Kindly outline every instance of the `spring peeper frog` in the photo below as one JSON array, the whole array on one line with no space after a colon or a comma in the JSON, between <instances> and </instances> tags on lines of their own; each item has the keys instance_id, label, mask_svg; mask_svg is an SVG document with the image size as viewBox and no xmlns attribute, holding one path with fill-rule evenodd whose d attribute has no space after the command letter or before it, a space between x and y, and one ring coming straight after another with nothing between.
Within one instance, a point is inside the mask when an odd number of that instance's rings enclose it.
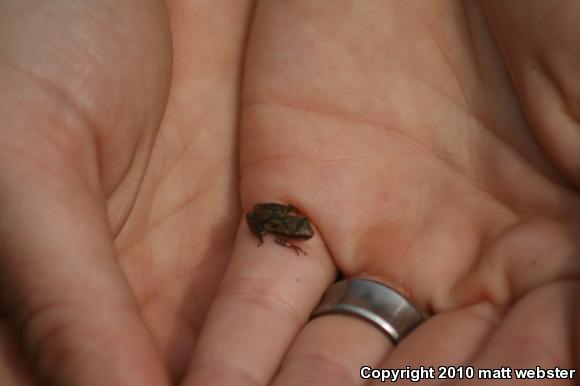
<instances>
[{"instance_id":1,"label":"spring peeper frog","mask_svg":"<svg viewBox=\"0 0 580 386\"><path fill-rule=\"evenodd\" d=\"M251 213L247 214L246 218L250 231L258 237L260 246L263 242L263 236L269 233L275 235L275 241L277 244L291 248L299 255L299 251L306 255L306 252L299 247L291 243L288 239L300 239L304 240L309 239L314 235L309 219L301 215L299 211L294 206L275 203L264 203L260 204L255 204Z\"/></svg>"}]
</instances>

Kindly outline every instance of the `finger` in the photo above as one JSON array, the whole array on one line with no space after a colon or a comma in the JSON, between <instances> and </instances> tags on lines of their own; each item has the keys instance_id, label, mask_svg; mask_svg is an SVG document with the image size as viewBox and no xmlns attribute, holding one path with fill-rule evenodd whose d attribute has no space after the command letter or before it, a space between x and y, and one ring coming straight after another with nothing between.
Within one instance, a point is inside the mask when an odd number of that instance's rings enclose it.
<instances>
[{"instance_id":1,"label":"finger","mask_svg":"<svg viewBox=\"0 0 580 386\"><path fill-rule=\"evenodd\" d=\"M580 169L576 157L580 143L580 124L577 104L580 61L580 36L577 32L577 22L580 15L580 3L573 1L539 2L508 2L489 1L481 3L487 14L487 18L502 51L529 121L540 143L563 174L567 176L576 187L580 187Z\"/></svg>"},{"instance_id":2,"label":"finger","mask_svg":"<svg viewBox=\"0 0 580 386\"><path fill-rule=\"evenodd\" d=\"M525 296L512 308L472 365L477 369L494 370L508 366L513 370L508 374L504 372L503 379L486 378L488 374L478 372L475 376L477 380L476 384L488 385L493 384L505 384L506 380L518 381L518 385L534 384L551 385L573 385L578 374L560 372L561 379L547 378L547 373L536 373L543 378L537 379L527 378L519 379L514 369L530 369L535 373L537 367L548 369L574 370L573 353L573 341L577 327L574 316L576 299L580 286L579 282L560 282L541 287ZM452 384L462 385L473 384L475 380L462 380Z\"/></svg>"},{"instance_id":3,"label":"finger","mask_svg":"<svg viewBox=\"0 0 580 386\"><path fill-rule=\"evenodd\" d=\"M0 317L0 381L3 386L34 386L38 384L34 379L32 375L31 369L22 351L18 341L17 341L6 320Z\"/></svg>"},{"instance_id":4,"label":"finger","mask_svg":"<svg viewBox=\"0 0 580 386\"><path fill-rule=\"evenodd\" d=\"M476 353L499 322L500 316L498 310L487 304L481 303L465 308L434 315L401 341L399 345L393 350L379 367L381 369L404 369L408 366L413 369L434 368L433 375L440 366L456 366L464 364ZM428 379L426 373L420 383L435 385L445 383L446 379ZM409 379L410 375L396 380L397 385L417 384L417 380ZM372 384L384 384L383 382L376 380ZM391 372L389 376L395 376Z\"/></svg>"},{"instance_id":5,"label":"finger","mask_svg":"<svg viewBox=\"0 0 580 386\"><path fill-rule=\"evenodd\" d=\"M184 384L188 386L247 385L268 384L272 378L288 347L337 273L319 234L299 245L307 251L308 255L296 256L294 250L278 245L268 235L260 247L244 222L239 230L232 260L205 322L192 363L191 372Z\"/></svg>"},{"instance_id":6,"label":"finger","mask_svg":"<svg viewBox=\"0 0 580 386\"><path fill-rule=\"evenodd\" d=\"M71 167L70 162L47 158L48 151L26 157L12 154L9 161L5 150L1 165L11 165L10 169L2 166L0 186L0 246L0 292L8 314L17 329L38 373L50 384L87 386L98 385L166 385L164 372L152 341L140 318L138 310L115 260L115 253L104 206L99 204L99 194L85 183Z\"/></svg>"},{"instance_id":7,"label":"finger","mask_svg":"<svg viewBox=\"0 0 580 386\"><path fill-rule=\"evenodd\" d=\"M366 384L366 380L360 377L361 367L368 366L375 367L392 347L392 343L384 333L369 323L350 316L338 315L329 315L314 319L303 328L294 342L282 365L281 369L274 382L273 386L332 385L359 385Z\"/></svg>"}]
</instances>

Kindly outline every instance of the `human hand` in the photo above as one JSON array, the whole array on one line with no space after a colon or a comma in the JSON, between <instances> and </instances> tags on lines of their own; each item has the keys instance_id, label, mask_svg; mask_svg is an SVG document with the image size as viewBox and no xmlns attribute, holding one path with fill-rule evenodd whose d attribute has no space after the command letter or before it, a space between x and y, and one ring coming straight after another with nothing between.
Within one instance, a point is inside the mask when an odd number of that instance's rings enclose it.
<instances>
[{"instance_id":1,"label":"human hand","mask_svg":"<svg viewBox=\"0 0 580 386\"><path fill-rule=\"evenodd\" d=\"M579 37L575 32L580 9L576 3L488 2L483 10L478 2L454 3L269 1L257 4L244 77L241 131L241 192L243 208L247 213L255 202L285 202L299 207L317 227L315 238L299 244L309 255L299 256L267 239L261 248L245 224L241 226L230 265L207 317L185 385L353 385L367 382L359 378L360 366L470 365L485 367L574 367L574 327L578 322L580 171L577 164L578 128ZM394 349L379 331L349 316L325 316L308 322L309 315L339 269L347 277L368 277L392 285L433 316ZM508 69L492 35L503 49Z\"/></svg>"},{"instance_id":2,"label":"human hand","mask_svg":"<svg viewBox=\"0 0 580 386\"><path fill-rule=\"evenodd\" d=\"M168 13L161 1L4 1L0 7L0 115L1 119L0 258L1 307L16 328L9 328L7 317L0 319L0 384L13 386L35 384L28 361L19 350L23 344L44 380L65 385L167 385L167 368L172 379L178 379L187 365L197 334L229 256L239 216L236 144L240 69L251 3L247 2L168 2Z\"/></svg>"}]
</instances>

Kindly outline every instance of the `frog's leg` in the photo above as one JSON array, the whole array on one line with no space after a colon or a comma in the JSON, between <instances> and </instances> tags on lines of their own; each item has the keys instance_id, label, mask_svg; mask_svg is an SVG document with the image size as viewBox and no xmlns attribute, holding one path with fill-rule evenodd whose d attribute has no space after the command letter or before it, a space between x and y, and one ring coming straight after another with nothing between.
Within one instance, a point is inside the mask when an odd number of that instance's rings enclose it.
<instances>
[{"instance_id":1,"label":"frog's leg","mask_svg":"<svg viewBox=\"0 0 580 386\"><path fill-rule=\"evenodd\" d=\"M264 234L262 233L258 233L257 236L259 240L258 246L261 246L263 243L263 238Z\"/></svg>"},{"instance_id":2,"label":"frog's leg","mask_svg":"<svg viewBox=\"0 0 580 386\"><path fill-rule=\"evenodd\" d=\"M288 213L292 213L301 214L301 213L297 208L292 205L288 204L287 206L286 204L286 209Z\"/></svg>"},{"instance_id":3,"label":"frog's leg","mask_svg":"<svg viewBox=\"0 0 580 386\"><path fill-rule=\"evenodd\" d=\"M298 256L300 251L301 252L305 255L307 255L307 253L299 247L293 244L286 238L282 236L276 236L275 238L275 242L280 245L291 248L295 251Z\"/></svg>"}]
</instances>

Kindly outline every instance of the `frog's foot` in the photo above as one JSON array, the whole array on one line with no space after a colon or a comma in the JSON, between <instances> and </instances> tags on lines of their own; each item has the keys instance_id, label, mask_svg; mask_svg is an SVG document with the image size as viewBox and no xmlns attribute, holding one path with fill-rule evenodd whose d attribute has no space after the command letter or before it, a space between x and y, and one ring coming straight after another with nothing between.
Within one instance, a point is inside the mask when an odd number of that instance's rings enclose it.
<instances>
[{"instance_id":1,"label":"frog's foot","mask_svg":"<svg viewBox=\"0 0 580 386\"><path fill-rule=\"evenodd\" d=\"M277 244L293 249L296 253L298 257L301 251L304 255L307 255L307 253L299 247L291 243L285 238L281 236L276 236L275 241Z\"/></svg>"}]
</instances>

